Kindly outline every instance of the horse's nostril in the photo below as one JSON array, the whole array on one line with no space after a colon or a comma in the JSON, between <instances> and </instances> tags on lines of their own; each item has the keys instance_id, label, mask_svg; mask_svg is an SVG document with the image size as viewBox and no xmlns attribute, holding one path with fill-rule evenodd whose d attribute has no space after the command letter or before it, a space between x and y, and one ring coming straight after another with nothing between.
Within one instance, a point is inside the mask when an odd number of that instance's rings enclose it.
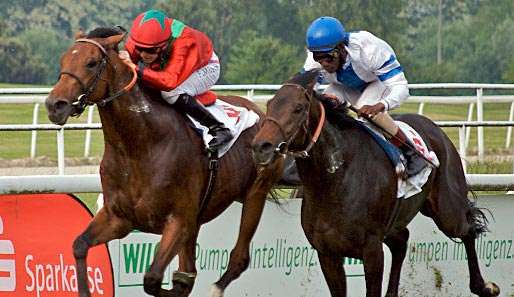
<instances>
[{"instance_id":1,"label":"horse's nostril","mask_svg":"<svg viewBox=\"0 0 514 297\"><path fill-rule=\"evenodd\" d=\"M254 149L254 151L258 153L265 154L270 153L272 150L273 152L273 145L269 142L260 142Z\"/></svg>"},{"instance_id":2,"label":"horse's nostril","mask_svg":"<svg viewBox=\"0 0 514 297\"><path fill-rule=\"evenodd\" d=\"M60 100L62 101L57 101L54 105L56 111L57 109L57 111L67 107L68 106L68 102L64 101Z\"/></svg>"}]
</instances>

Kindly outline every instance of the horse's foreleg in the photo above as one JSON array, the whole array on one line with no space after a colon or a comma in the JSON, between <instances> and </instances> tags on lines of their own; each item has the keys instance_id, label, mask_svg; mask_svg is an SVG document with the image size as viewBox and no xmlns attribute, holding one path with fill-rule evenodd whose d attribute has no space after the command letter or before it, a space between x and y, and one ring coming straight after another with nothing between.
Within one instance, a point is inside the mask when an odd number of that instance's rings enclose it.
<instances>
[{"instance_id":1,"label":"horse's foreleg","mask_svg":"<svg viewBox=\"0 0 514 297\"><path fill-rule=\"evenodd\" d=\"M384 266L384 256L382 246L382 242L375 236L371 236L373 237L368 238L363 250L363 257L366 287L366 297L381 297L382 282Z\"/></svg>"},{"instance_id":2,"label":"horse's foreleg","mask_svg":"<svg viewBox=\"0 0 514 297\"><path fill-rule=\"evenodd\" d=\"M247 269L250 261L249 248L250 243L254 235L261 217L267 194L271 189L274 182L280 177L276 174L281 172L282 163L276 163L275 166L270 166L262 169L257 178L250 189L243 202L243 208L241 218L241 222L237 241L235 246L231 253L227 270L217 282L211 287L211 297L221 297L227 286L234 280L240 276L243 271Z\"/></svg>"},{"instance_id":3,"label":"horse's foreleg","mask_svg":"<svg viewBox=\"0 0 514 297\"><path fill-rule=\"evenodd\" d=\"M346 275L344 270L343 261L343 257L326 254L322 254L318 252L318 256L322 271L326 281L332 297L346 297Z\"/></svg>"},{"instance_id":4,"label":"horse's foreleg","mask_svg":"<svg viewBox=\"0 0 514 297\"><path fill-rule=\"evenodd\" d=\"M173 258L184 246L184 245L194 233L196 229L194 222L188 224L184 218L174 216L170 216L162 231L162 235L160 244L153 261L149 269L145 274L144 279L144 291L148 294L154 296L183 296L176 293L176 290L168 291L161 288L162 281L165 270ZM173 279L183 282L193 283L195 275L178 274L174 274Z\"/></svg>"},{"instance_id":5,"label":"horse's foreleg","mask_svg":"<svg viewBox=\"0 0 514 297\"><path fill-rule=\"evenodd\" d=\"M186 296L192 291L195 279L197 272L195 264L195 254L196 242L199 230L197 229L194 235L190 237L184 246L179 252L179 264L178 271L175 271L173 275L173 290L176 295L182 295Z\"/></svg>"},{"instance_id":6,"label":"horse's foreleg","mask_svg":"<svg viewBox=\"0 0 514 297\"><path fill-rule=\"evenodd\" d=\"M388 246L392 254L392 260L388 287L386 297L397 297L402 265L407 251L407 243L409 236L409 232L407 228L405 228L398 233L391 236L388 236L385 240L386 245Z\"/></svg>"},{"instance_id":7,"label":"horse's foreleg","mask_svg":"<svg viewBox=\"0 0 514 297\"><path fill-rule=\"evenodd\" d=\"M74 240L73 247L73 251L77 268L77 283L80 297L91 297L88 285L87 272L87 265L86 260L89 248L109 241L113 239L121 238L125 236L131 231L132 227L128 221L115 216L108 212L107 208L103 207L90 223L85 231Z\"/></svg>"}]
</instances>

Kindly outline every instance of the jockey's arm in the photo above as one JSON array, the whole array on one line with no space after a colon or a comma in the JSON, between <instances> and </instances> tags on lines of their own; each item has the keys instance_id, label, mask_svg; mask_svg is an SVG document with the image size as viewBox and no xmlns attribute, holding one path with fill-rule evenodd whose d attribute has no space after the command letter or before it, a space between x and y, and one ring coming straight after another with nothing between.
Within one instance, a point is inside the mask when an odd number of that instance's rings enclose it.
<instances>
[{"instance_id":1,"label":"jockey's arm","mask_svg":"<svg viewBox=\"0 0 514 297\"><path fill-rule=\"evenodd\" d=\"M169 60L163 70L154 70L150 68L144 68L142 78L143 81L152 87L164 91L169 91L174 89L187 79L195 70L196 60L199 55L198 51L200 50L191 42L184 42L180 44L174 44Z\"/></svg>"},{"instance_id":2,"label":"jockey's arm","mask_svg":"<svg viewBox=\"0 0 514 297\"><path fill-rule=\"evenodd\" d=\"M396 108L400 106L409 96L408 83L403 72L401 72L390 78L384 81L383 82L387 89L385 93L387 95L383 98L379 100L380 103L384 104L385 108L385 111L391 110Z\"/></svg>"}]
</instances>

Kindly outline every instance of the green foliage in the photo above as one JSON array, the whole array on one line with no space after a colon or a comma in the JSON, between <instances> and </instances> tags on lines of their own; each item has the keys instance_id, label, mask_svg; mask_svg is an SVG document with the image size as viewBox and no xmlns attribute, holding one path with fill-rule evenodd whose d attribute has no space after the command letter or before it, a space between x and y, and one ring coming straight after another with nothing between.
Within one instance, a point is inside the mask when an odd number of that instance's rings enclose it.
<instances>
[{"instance_id":1,"label":"green foliage","mask_svg":"<svg viewBox=\"0 0 514 297\"><path fill-rule=\"evenodd\" d=\"M43 81L45 69L43 65L36 63L36 61L30 54L30 48L17 39L11 38L6 38L4 39L0 39L0 61L2 61L2 66L0 72L0 81L5 82L27 83L37 81Z\"/></svg>"},{"instance_id":2,"label":"green foliage","mask_svg":"<svg viewBox=\"0 0 514 297\"><path fill-rule=\"evenodd\" d=\"M268 36L260 36L254 31L246 31L238 41L234 44L226 72L226 79L228 83L250 83L254 84L261 83L271 83L284 80L291 76L292 73L298 72L301 68L303 60L298 49L291 45L282 43L279 39Z\"/></svg>"},{"instance_id":3,"label":"green foliage","mask_svg":"<svg viewBox=\"0 0 514 297\"><path fill-rule=\"evenodd\" d=\"M34 78L30 81L36 81L44 83L54 83L58 77L59 71L59 63L60 55L55 53L63 53L66 49L72 43L71 39L62 38L56 33L58 32L42 29L29 29L22 33L19 38L20 41L27 46L30 55L34 65L38 65L42 68L40 72L43 78L39 79ZM34 73L34 70L29 72Z\"/></svg>"},{"instance_id":4,"label":"green foliage","mask_svg":"<svg viewBox=\"0 0 514 297\"><path fill-rule=\"evenodd\" d=\"M325 14L339 18L348 30L364 30L372 32L392 45L411 82L514 82L514 2L510 0L485 1L478 0L388 0L387 4L379 0L356 1L308 0L285 1L281 0L221 0L217 1L203 0L151 0L141 1L93 0L85 2L66 0L27 0L10 2L0 0L0 58L5 62L0 70L0 81L8 82L51 83L56 77L59 57L79 29L87 31L99 26L123 25L128 30L135 15L151 8L163 9L170 17L179 19L192 27L207 33L213 41L222 64L222 77L219 83L236 82L247 83L261 81L277 83L290 76L298 70L304 57L305 31L312 20ZM438 47L442 49L442 62L437 64ZM272 47L263 49L264 53L255 52L264 44ZM254 32L258 40L251 40L247 32ZM438 43L438 30L442 39ZM258 71L253 75L246 74L253 71ZM235 70L242 71L237 76ZM275 47L278 41L280 48ZM243 48L251 44L251 48Z\"/></svg>"}]
</instances>

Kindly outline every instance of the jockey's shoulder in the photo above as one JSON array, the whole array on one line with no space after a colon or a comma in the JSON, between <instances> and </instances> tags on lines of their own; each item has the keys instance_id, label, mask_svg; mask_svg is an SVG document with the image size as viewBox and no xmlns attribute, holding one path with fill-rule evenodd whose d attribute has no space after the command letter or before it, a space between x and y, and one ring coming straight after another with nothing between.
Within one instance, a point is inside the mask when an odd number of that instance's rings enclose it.
<instances>
[{"instance_id":1,"label":"jockey's shoulder","mask_svg":"<svg viewBox=\"0 0 514 297\"><path fill-rule=\"evenodd\" d=\"M382 40L370 32L366 31L357 31L355 32L350 32L349 35L349 47L362 47L360 48L367 46L371 44L376 44L376 43L381 41Z\"/></svg>"}]
</instances>

